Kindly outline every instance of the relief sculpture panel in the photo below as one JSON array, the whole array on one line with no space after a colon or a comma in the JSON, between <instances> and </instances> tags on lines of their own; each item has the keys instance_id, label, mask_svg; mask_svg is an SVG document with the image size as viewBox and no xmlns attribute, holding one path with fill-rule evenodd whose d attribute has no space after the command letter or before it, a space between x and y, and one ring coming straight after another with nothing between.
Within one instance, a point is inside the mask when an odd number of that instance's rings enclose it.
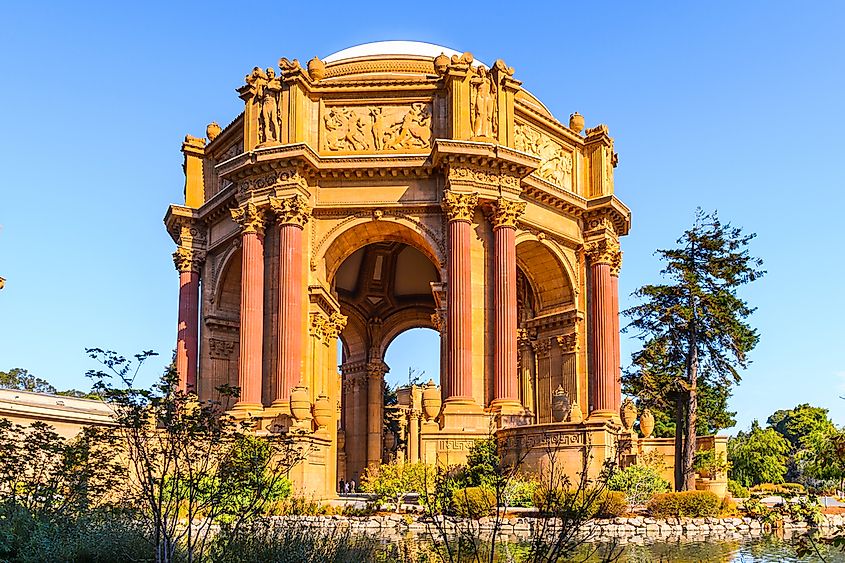
<instances>
[{"instance_id":1,"label":"relief sculpture panel","mask_svg":"<svg viewBox=\"0 0 845 563\"><path fill-rule=\"evenodd\" d=\"M532 154L541 159L541 164L534 174L542 179L567 190L572 190L572 169L573 163L571 154L548 135L527 125L516 123L515 128L515 149Z\"/></svg>"},{"instance_id":2,"label":"relief sculpture panel","mask_svg":"<svg viewBox=\"0 0 845 563\"><path fill-rule=\"evenodd\" d=\"M325 152L393 152L428 149L432 146L432 108L430 103L415 102L407 105L359 106L328 106L324 108L320 125L320 149Z\"/></svg>"}]
</instances>

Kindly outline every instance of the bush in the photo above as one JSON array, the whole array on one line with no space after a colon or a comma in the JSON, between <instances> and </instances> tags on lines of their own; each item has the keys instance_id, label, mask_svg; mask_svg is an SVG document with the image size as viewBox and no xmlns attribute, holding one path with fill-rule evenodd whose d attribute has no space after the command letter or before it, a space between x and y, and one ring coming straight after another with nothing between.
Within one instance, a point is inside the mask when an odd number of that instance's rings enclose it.
<instances>
[{"instance_id":1,"label":"bush","mask_svg":"<svg viewBox=\"0 0 845 563\"><path fill-rule=\"evenodd\" d=\"M612 491L618 491L623 492L628 503L632 505L644 504L656 494L666 492L670 483L661 477L658 471L651 467L643 465L632 465L612 475L607 484L607 488Z\"/></svg>"},{"instance_id":2,"label":"bush","mask_svg":"<svg viewBox=\"0 0 845 563\"><path fill-rule=\"evenodd\" d=\"M784 483L780 484L766 483L762 483L751 488L750 491L756 493L776 495L789 495L804 494L806 491L803 485L796 483Z\"/></svg>"},{"instance_id":3,"label":"bush","mask_svg":"<svg viewBox=\"0 0 845 563\"><path fill-rule=\"evenodd\" d=\"M477 519L488 515L496 503L495 493L488 488L480 487L468 487L454 490L451 498L451 504L453 512L458 516L469 518Z\"/></svg>"},{"instance_id":4,"label":"bush","mask_svg":"<svg viewBox=\"0 0 845 563\"><path fill-rule=\"evenodd\" d=\"M519 507L529 507L533 506L533 501L534 495L539 485L536 481L530 479L512 478L508 484L505 491L506 500L508 506Z\"/></svg>"},{"instance_id":5,"label":"bush","mask_svg":"<svg viewBox=\"0 0 845 563\"><path fill-rule=\"evenodd\" d=\"M669 517L715 517L719 515L721 500L716 494L710 491L684 491L659 494L650 500L647 507L652 516L664 518Z\"/></svg>"},{"instance_id":6,"label":"bush","mask_svg":"<svg viewBox=\"0 0 845 563\"><path fill-rule=\"evenodd\" d=\"M542 512L548 514L575 514L583 511L587 518L604 518L621 516L627 511L628 505L624 493L616 491L602 491L598 494L594 491L582 492L575 498L576 493L571 491L555 490L550 491L547 487L539 487L534 494L534 505Z\"/></svg>"},{"instance_id":7,"label":"bush","mask_svg":"<svg viewBox=\"0 0 845 563\"><path fill-rule=\"evenodd\" d=\"M737 498L747 498L751 496L749 490L736 480L730 479L728 482L728 490L732 497Z\"/></svg>"}]
</instances>

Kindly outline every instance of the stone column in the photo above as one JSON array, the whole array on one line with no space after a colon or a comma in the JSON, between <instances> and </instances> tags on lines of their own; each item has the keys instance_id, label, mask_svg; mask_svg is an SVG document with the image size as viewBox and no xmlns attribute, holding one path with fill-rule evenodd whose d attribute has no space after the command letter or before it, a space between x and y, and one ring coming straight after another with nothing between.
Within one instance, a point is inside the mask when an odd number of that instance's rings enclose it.
<instances>
[{"instance_id":1,"label":"stone column","mask_svg":"<svg viewBox=\"0 0 845 563\"><path fill-rule=\"evenodd\" d=\"M490 218L494 234L494 269L493 274L494 296L494 341L495 345L494 364L494 398L491 406L504 414L518 414L524 410L519 400L517 362L517 305L516 276L517 272L515 239L516 221L524 212L526 204L522 202L499 198L493 206L493 212Z\"/></svg>"},{"instance_id":2,"label":"stone column","mask_svg":"<svg viewBox=\"0 0 845 563\"><path fill-rule=\"evenodd\" d=\"M590 263L590 278L591 300L589 312L591 342L590 351L590 377L591 417L608 417L618 416L621 400L618 304L617 286L612 275L613 264L618 263L620 254L618 241L608 238L585 244L586 255Z\"/></svg>"},{"instance_id":3,"label":"stone column","mask_svg":"<svg viewBox=\"0 0 845 563\"><path fill-rule=\"evenodd\" d=\"M310 210L304 197L297 195L282 198L270 197L270 206L279 227L279 279L278 320L278 352L276 370L274 381L274 407L283 407L289 403L290 389L298 385L302 376L305 343L303 326L305 297L305 275L303 261L303 229L310 217Z\"/></svg>"},{"instance_id":4,"label":"stone column","mask_svg":"<svg viewBox=\"0 0 845 563\"><path fill-rule=\"evenodd\" d=\"M239 377L240 397L233 409L238 410L255 410L262 409L262 361L263 327L264 271L263 235L266 222L266 212L250 201L240 207L231 210L233 219L239 224L242 230L242 268L240 318L240 348Z\"/></svg>"},{"instance_id":5,"label":"stone column","mask_svg":"<svg viewBox=\"0 0 845 563\"><path fill-rule=\"evenodd\" d=\"M447 290L448 356L447 383L448 395L444 402L472 402L472 321L470 243L471 245L471 224L478 199L478 193L461 193L445 191L442 206L448 218L448 283Z\"/></svg>"},{"instance_id":6,"label":"stone column","mask_svg":"<svg viewBox=\"0 0 845 563\"><path fill-rule=\"evenodd\" d=\"M176 368L179 379L179 390L197 393L197 384L199 313L199 273L204 257L203 252L180 246L173 255L174 263L179 274L180 281L176 362Z\"/></svg>"},{"instance_id":7,"label":"stone column","mask_svg":"<svg viewBox=\"0 0 845 563\"><path fill-rule=\"evenodd\" d=\"M421 413L415 409L411 409L409 417L410 420L409 425L409 463L415 463L420 461L419 454L419 435L420 417Z\"/></svg>"},{"instance_id":8,"label":"stone column","mask_svg":"<svg viewBox=\"0 0 845 563\"><path fill-rule=\"evenodd\" d=\"M382 460L383 420L384 392L384 376L388 369L387 365L381 360L369 361L366 367L367 371L367 467L378 467Z\"/></svg>"}]
</instances>

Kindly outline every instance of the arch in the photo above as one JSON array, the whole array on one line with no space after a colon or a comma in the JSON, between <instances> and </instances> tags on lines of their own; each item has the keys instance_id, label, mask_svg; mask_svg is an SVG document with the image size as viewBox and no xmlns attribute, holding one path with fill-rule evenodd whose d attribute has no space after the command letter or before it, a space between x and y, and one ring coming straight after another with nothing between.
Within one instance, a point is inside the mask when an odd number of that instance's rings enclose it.
<instances>
[{"instance_id":1,"label":"arch","mask_svg":"<svg viewBox=\"0 0 845 563\"><path fill-rule=\"evenodd\" d=\"M221 264L214 285L212 293L214 301L214 309L219 312L232 313L239 316L240 312L240 293L242 258L240 246L233 246L221 259Z\"/></svg>"},{"instance_id":2,"label":"arch","mask_svg":"<svg viewBox=\"0 0 845 563\"><path fill-rule=\"evenodd\" d=\"M331 282L343 261L357 250L372 243L390 241L408 244L423 253L441 272L445 267L445 253L435 233L421 222L405 216L383 216L377 220L368 214L352 217L337 225L327 233L316 249L317 263L324 266L325 281Z\"/></svg>"},{"instance_id":3,"label":"arch","mask_svg":"<svg viewBox=\"0 0 845 563\"><path fill-rule=\"evenodd\" d=\"M521 234L517 238L516 252L518 265L528 279L530 284L534 290L537 300L537 314L546 314L559 311L565 307L574 304L576 290L570 270L566 266L570 263L560 249L531 234L525 235Z\"/></svg>"},{"instance_id":4,"label":"arch","mask_svg":"<svg viewBox=\"0 0 845 563\"><path fill-rule=\"evenodd\" d=\"M407 331L418 328L437 330L431 318L431 312L417 307L410 309L406 309L392 315L386 319L383 325L381 342L378 350L381 357L383 357L390 345L398 336Z\"/></svg>"},{"instance_id":5,"label":"arch","mask_svg":"<svg viewBox=\"0 0 845 563\"><path fill-rule=\"evenodd\" d=\"M442 357L440 340L441 336L439 332L429 327L419 327L407 326L392 335L389 341L385 340L383 355L385 361L390 368L391 380L405 384L404 380L407 375L406 368L410 367L417 368L423 368L425 375L420 383L422 384L431 379L439 384ZM420 341L416 341L409 356L407 335L411 332L416 334L409 335L415 340L424 334L425 346ZM397 362L395 357L397 350L391 347L394 343L403 348L405 353L401 356L401 361ZM433 344L432 349L427 348Z\"/></svg>"}]
</instances>

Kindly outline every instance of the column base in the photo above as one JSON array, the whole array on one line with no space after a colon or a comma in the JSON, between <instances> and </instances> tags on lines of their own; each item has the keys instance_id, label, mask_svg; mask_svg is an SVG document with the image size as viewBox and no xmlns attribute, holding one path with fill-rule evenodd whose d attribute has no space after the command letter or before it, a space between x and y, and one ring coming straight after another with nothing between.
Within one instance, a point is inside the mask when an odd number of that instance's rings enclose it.
<instances>
[{"instance_id":1,"label":"column base","mask_svg":"<svg viewBox=\"0 0 845 563\"><path fill-rule=\"evenodd\" d=\"M468 431L472 432L487 431L491 433L495 430L491 415L487 412L470 397L449 397L443 403L441 414L441 426L443 430L454 431Z\"/></svg>"},{"instance_id":2,"label":"column base","mask_svg":"<svg viewBox=\"0 0 845 563\"><path fill-rule=\"evenodd\" d=\"M533 424L535 416L516 399L495 399L491 404L489 410L497 416L497 424L498 428L505 428Z\"/></svg>"},{"instance_id":3,"label":"column base","mask_svg":"<svg viewBox=\"0 0 845 563\"><path fill-rule=\"evenodd\" d=\"M591 422L596 421L613 421L621 426L621 419L619 413L616 411L608 409L600 409L590 412L587 421Z\"/></svg>"},{"instance_id":4,"label":"column base","mask_svg":"<svg viewBox=\"0 0 845 563\"><path fill-rule=\"evenodd\" d=\"M234 418L239 420L254 417L264 417L264 409L262 404L258 403L242 403L240 402L235 404L229 412Z\"/></svg>"}]
</instances>

